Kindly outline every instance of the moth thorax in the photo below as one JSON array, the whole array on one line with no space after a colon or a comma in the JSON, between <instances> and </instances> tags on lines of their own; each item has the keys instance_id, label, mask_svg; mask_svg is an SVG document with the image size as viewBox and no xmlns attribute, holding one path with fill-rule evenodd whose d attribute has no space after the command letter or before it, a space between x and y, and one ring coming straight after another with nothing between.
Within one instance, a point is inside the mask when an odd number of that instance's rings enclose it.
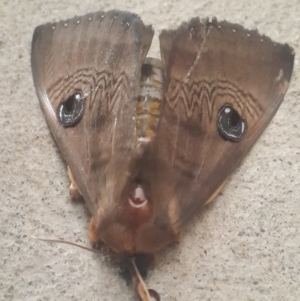
<instances>
[{"instance_id":1,"label":"moth thorax","mask_svg":"<svg viewBox=\"0 0 300 301\"><path fill-rule=\"evenodd\" d=\"M161 104L163 96L163 75L161 61L157 59L151 58L146 58L141 71L140 88L141 88L139 96L137 100L136 107L136 126L137 138L140 143L149 142L155 135L159 119Z\"/></svg>"},{"instance_id":2,"label":"moth thorax","mask_svg":"<svg viewBox=\"0 0 300 301\"><path fill-rule=\"evenodd\" d=\"M127 215L129 222L133 227L137 227L147 222L151 215L151 212L149 202L145 194L145 192L142 186L143 185L136 185L132 190L128 196Z\"/></svg>"}]
</instances>

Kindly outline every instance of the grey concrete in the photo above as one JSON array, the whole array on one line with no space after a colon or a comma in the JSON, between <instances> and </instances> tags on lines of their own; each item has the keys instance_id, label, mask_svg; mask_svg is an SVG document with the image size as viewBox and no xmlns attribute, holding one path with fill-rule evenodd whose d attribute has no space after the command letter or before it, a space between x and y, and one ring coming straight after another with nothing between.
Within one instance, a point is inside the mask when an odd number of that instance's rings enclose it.
<instances>
[{"instance_id":1,"label":"grey concrete","mask_svg":"<svg viewBox=\"0 0 300 301\"><path fill-rule=\"evenodd\" d=\"M255 28L279 42L288 42L295 50L296 54L300 54L300 0L291 0L171 1L134 1L85 1L81 0L63 1L15 1L1 0L0 7L0 187L1 194L0 219L0 300L135 300L134 292L120 277L107 256L95 254L64 244L51 244L31 239L31 235L53 238L59 237L89 246L87 231L89 215L84 204L80 202L71 202L68 193L69 182L64 164L43 117L33 85L30 66L30 44L34 27L45 22L63 19L97 10L117 8L137 12L146 23L152 23L157 32L164 28L173 27L194 16L213 16L239 23L251 29ZM285 100L273 121L242 165L232 177L220 196L188 225L178 246L164 250L158 254L156 266L150 273L146 283L160 292L163 301L184 300L300 300L300 216L300 161L300 133L299 122L300 110L299 59L296 55L293 79ZM159 57L156 39L150 54Z\"/></svg>"}]
</instances>

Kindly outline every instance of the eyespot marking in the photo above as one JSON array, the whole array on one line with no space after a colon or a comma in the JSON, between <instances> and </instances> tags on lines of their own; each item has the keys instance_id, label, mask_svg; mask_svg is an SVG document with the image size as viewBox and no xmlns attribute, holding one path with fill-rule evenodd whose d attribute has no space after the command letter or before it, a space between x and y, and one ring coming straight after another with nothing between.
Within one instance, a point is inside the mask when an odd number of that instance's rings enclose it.
<instances>
[{"instance_id":1,"label":"eyespot marking","mask_svg":"<svg viewBox=\"0 0 300 301\"><path fill-rule=\"evenodd\" d=\"M79 122L82 117L84 109L84 98L80 92L76 92L70 96L59 105L58 110L58 119L63 126L65 127L69 127L73 126Z\"/></svg>"},{"instance_id":2,"label":"eyespot marking","mask_svg":"<svg viewBox=\"0 0 300 301\"><path fill-rule=\"evenodd\" d=\"M219 131L223 139L235 142L239 142L242 138L244 135L246 131L246 122L232 106L228 104L226 104L220 109L218 117L217 124Z\"/></svg>"}]
</instances>

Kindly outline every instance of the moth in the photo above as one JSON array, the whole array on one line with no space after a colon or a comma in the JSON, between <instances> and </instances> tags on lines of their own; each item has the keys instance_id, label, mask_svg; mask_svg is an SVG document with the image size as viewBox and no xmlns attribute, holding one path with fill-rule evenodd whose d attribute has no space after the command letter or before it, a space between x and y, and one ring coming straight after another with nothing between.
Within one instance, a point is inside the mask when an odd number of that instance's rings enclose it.
<instances>
[{"instance_id":1,"label":"moth","mask_svg":"<svg viewBox=\"0 0 300 301\"><path fill-rule=\"evenodd\" d=\"M241 26L222 21L195 18L181 24L177 29L163 30L159 35L161 59L146 58L154 33L152 26L146 26L136 14L115 10L106 12L102 11L56 23L42 25L36 28L33 36L31 60L34 83L39 100L49 126L69 169L72 193L81 193L92 215L89 232L92 243L105 242L113 252L120 254L153 254L170 243L178 241L183 227L189 219L207 203L216 197L228 177L246 155L269 123L279 107L288 88L292 73L294 57L293 49L287 45L279 44L253 30L247 30Z\"/></svg>"}]
</instances>

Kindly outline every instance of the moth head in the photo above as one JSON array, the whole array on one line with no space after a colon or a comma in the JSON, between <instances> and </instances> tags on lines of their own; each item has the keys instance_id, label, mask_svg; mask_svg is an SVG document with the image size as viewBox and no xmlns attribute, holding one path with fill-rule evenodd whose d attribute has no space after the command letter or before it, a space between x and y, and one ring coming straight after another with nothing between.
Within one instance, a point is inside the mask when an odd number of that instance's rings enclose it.
<instances>
[{"instance_id":1,"label":"moth head","mask_svg":"<svg viewBox=\"0 0 300 301\"><path fill-rule=\"evenodd\" d=\"M245 119L234 109L232 105L228 104L226 104L219 110L217 122L218 129L222 137L226 140L228 140L234 142L239 142L243 137L246 132L247 127Z\"/></svg>"},{"instance_id":2,"label":"moth head","mask_svg":"<svg viewBox=\"0 0 300 301\"><path fill-rule=\"evenodd\" d=\"M102 211L92 218L89 231L90 238L93 243L105 242L115 253L124 253L135 254L140 253L147 254L151 254L155 253L162 248L173 241L177 241L179 237L179 231L172 219L176 219L174 209L170 204L164 208L157 206L158 202L154 203L144 186L140 184L134 184L131 188L122 202L108 210Z\"/></svg>"},{"instance_id":3,"label":"moth head","mask_svg":"<svg viewBox=\"0 0 300 301\"><path fill-rule=\"evenodd\" d=\"M81 92L80 91L76 91L76 92L72 94L68 97L62 101L58 107L57 115L60 122L64 127L68 127L76 125L80 120L82 118L84 110L84 98Z\"/></svg>"}]
</instances>

